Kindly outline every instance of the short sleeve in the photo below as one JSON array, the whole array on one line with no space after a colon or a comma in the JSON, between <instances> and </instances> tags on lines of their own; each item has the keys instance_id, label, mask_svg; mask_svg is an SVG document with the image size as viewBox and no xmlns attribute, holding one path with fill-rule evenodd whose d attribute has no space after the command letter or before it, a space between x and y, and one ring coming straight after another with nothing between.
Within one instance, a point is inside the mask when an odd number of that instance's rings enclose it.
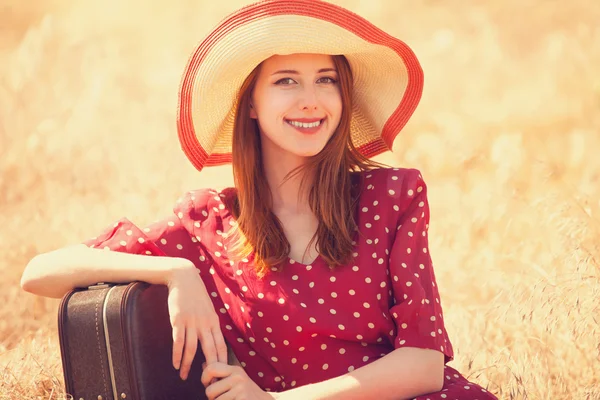
<instances>
[{"instance_id":1,"label":"short sleeve","mask_svg":"<svg viewBox=\"0 0 600 400\"><path fill-rule=\"evenodd\" d=\"M443 314L428 244L429 210L426 185L419 171L410 169L397 191L403 191L395 196L398 202L393 207L400 211L390 257L390 272L393 289L394 305L389 309L397 327L397 333L394 343L395 348L412 347L437 350L445 354L445 363L453 360L453 349L444 325Z\"/></svg>"},{"instance_id":2,"label":"short sleeve","mask_svg":"<svg viewBox=\"0 0 600 400\"><path fill-rule=\"evenodd\" d=\"M173 209L173 214L156 221L145 227L141 228L126 218L122 218L107 228L96 237L82 242L89 247L140 255L177 257L189 259L199 268L203 265L206 258L197 238L189 232L187 220L198 209L194 203L192 192L182 196L177 202Z\"/></svg>"}]
</instances>

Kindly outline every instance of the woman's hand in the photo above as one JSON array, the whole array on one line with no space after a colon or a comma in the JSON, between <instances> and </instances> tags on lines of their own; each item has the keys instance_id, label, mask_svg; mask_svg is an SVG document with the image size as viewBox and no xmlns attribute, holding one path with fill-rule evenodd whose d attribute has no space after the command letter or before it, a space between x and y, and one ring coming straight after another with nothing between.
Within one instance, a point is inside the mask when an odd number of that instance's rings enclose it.
<instances>
[{"instance_id":1,"label":"woman's hand","mask_svg":"<svg viewBox=\"0 0 600 400\"><path fill-rule=\"evenodd\" d=\"M278 398L276 394L263 391L255 382L251 380L242 367L238 366L231 366L225 363L217 362L218 363L207 364L204 368L201 380L206 389L206 394L209 400L270 400ZM218 380L214 383L210 383L216 380Z\"/></svg>"},{"instance_id":2,"label":"woman's hand","mask_svg":"<svg viewBox=\"0 0 600 400\"><path fill-rule=\"evenodd\" d=\"M192 264L191 267L181 268L172 271L167 283L168 291L168 305L170 320L173 330L173 364L175 368L180 370L180 377L186 380L197 350L198 340L200 340L202 351L209 365L216 362L227 363L227 347L219 325L219 319L216 313L212 302L197 269Z\"/></svg>"}]
</instances>

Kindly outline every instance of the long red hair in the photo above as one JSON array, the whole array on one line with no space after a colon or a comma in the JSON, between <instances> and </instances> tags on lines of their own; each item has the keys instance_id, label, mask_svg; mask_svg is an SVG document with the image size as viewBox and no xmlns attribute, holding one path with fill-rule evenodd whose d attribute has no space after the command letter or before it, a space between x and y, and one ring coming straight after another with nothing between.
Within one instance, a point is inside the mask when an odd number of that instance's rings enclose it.
<instances>
[{"instance_id":1,"label":"long red hair","mask_svg":"<svg viewBox=\"0 0 600 400\"><path fill-rule=\"evenodd\" d=\"M317 231L311 240L308 248L317 240L317 250L330 267L347 264L352 258L354 234L358 229L355 219L355 211L360 194L357 189L361 187L360 183L352 185L352 171L365 171L384 166L363 156L358 151L351 140L350 127L352 109L353 75L349 64L345 56L335 55L333 61L339 77L338 81L342 102L342 116L336 131L320 153L307 159L306 163L288 174L285 180L301 173L300 191L304 191L307 182L313 182L308 198L310 207L319 221ZM290 247L279 220L272 211L271 192L264 174L261 158L261 144L257 121L250 117L250 100L260 69L260 64L247 77L240 90L236 110L232 142L232 160L234 180L237 192L230 205L237 224L227 235L233 235L235 239L229 249L231 260L241 260L253 253L258 277L265 276L270 267L278 266L287 261Z\"/></svg>"}]
</instances>

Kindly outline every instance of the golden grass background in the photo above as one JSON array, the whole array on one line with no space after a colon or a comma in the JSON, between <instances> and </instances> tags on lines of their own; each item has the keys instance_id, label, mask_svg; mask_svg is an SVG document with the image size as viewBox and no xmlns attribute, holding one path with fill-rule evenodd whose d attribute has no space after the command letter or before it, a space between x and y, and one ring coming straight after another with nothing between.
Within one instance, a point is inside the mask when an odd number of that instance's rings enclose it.
<instances>
[{"instance_id":1,"label":"golden grass background","mask_svg":"<svg viewBox=\"0 0 600 400\"><path fill-rule=\"evenodd\" d=\"M431 246L449 333L457 354L453 366L503 399L600 399L599 261L600 201L600 1L511 0L480 2L419 0L337 0L340 4L362 15L413 46L425 69L426 86L421 106L395 144L395 154L378 158L395 165L420 168L429 186L432 211ZM24 267L32 255L89 238L116 219L126 215L141 225L166 214L182 191L203 186L229 186L232 181L229 167L208 169L199 174L188 163L178 146L174 121L180 75L195 44L224 16L246 1L154 1L0 0L0 399L64 399L56 325L57 300L39 298L20 291L19 280Z\"/></svg>"}]
</instances>

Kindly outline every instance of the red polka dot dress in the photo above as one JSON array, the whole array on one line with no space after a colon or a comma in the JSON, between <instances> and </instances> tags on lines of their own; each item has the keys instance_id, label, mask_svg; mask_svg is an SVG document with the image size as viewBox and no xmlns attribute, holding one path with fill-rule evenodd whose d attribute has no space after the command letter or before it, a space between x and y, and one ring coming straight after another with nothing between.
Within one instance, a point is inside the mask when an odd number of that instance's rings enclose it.
<instances>
[{"instance_id":1,"label":"red polka dot dress","mask_svg":"<svg viewBox=\"0 0 600 400\"><path fill-rule=\"evenodd\" d=\"M228 259L228 241L223 234L236 225L225 199L235 194L235 189L216 190L204 189L188 192L175 205L173 215L141 229L125 218L119 221L98 237L86 242L87 246L137 254L184 257L194 262L211 296L225 338L250 377L264 390L281 391L339 376L364 366L401 347L414 347L439 351L445 355L445 364L453 359L453 348L445 328L442 308L428 246L429 211L425 184L419 172L413 169L378 169L353 175L353 179L363 186L355 216L358 224L352 263L331 269L320 256L309 265L289 259L285 265L274 267L262 280L256 276L252 255L238 263ZM444 388L439 392L417 397L417 399L497 399L477 384L468 381L457 371L446 364Z\"/></svg>"}]
</instances>

